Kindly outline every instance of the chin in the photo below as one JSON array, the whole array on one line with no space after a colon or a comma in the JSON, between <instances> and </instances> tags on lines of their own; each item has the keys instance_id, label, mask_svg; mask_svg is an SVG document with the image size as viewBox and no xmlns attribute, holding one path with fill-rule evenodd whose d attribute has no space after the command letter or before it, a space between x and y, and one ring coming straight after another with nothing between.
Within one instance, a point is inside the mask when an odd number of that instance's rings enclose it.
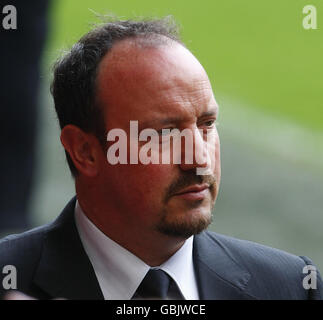
<instances>
[{"instance_id":1,"label":"chin","mask_svg":"<svg viewBox=\"0 0 323 320\"><path fill-rule=\"evenodd\" d=\"M168 236L182 238L186 239L193 235L198 234L207 229L207 227L211 224L212 220L212 211L208 208L195 208L180 213L175 215L164 215L163 218L157 226L157 230L163 234Z\"/></svg>"}]
</instances>

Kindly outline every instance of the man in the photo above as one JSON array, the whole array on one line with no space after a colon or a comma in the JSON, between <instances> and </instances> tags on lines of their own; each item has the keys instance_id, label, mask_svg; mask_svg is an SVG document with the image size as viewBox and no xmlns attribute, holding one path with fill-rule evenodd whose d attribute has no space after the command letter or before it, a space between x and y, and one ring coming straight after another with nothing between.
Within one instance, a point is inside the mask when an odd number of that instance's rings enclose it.
<instances>
[{"instance_id":1,"label":"man","mask_svg":"<svg viewBox=\"0 0 323 320\"><path fill-rule=\"evenodd\" d=\"M197 60L177 38L174 26L165 19L156 21L116 21L97 28L85 35L55 66L52 91L61 128L61 141L66 151L68 162L75 180L76 198L71 200L56 221L23 234L8 237L0 242L0 267L13 264L17 271L17 289L36 298L64 297L70 299L135 299L156 298L195 299L321 299L322 279L317 275L316 282L304 287L304 267L311 264L310 260L260 245L205 231L211 221L213 207L218 193L220 181L220 162L219 139L215 125L218 109L207 74ZM181 131L191 132L194 154L192 161L186 161L189 148L180 142L180 148L164 149L156 147L164 144L164 133L175 128ZM167 150L180 161L142 163L142 150L147 147L148 139L136 139L129 124L137 120L139 133L149 129L157 133L157 143L154 135L150 136L152 143L146 154L152 158L166 155L160 150ZM111 129L125 132L126 140L117 150L113 149L116 142L111 139ZM120 158L127 156L118 162L111 161L111 153Z\"/></svg>"}]
</instances>

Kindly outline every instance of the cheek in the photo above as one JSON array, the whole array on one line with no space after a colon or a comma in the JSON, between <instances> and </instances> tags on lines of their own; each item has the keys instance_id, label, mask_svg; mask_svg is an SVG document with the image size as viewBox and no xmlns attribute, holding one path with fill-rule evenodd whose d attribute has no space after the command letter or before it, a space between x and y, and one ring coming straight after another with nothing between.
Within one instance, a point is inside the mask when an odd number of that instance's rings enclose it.
<instances>
[{"instance_id":1,"label":"cheek","mask_svg":"<svg viewBox=\"0 0 323 320\"><path fill-rule=\"evenodd\" d=\"M110 185L110 187L114 189L114 192L123 203L133 209L137 208L141 210L158 210L157 206L161 206L165 192L171 183L172 179L170 167L166 165L149 164L149 165L134 165L118 165L114 166L108 165L106 176L106 179Z\"/></svg>"},{"instance_id":2,"label":"cheek","mask_svg":"<svg viewBox=\"0 0 323 320\"><path fill-rule=\"evenodd\" d=\"M148 164L150 165L139 165L135 170L135 177L136 183L141 192L141 196L145 199L162 198L166 190L169 186L172 181L172 177L170 171L170 166L166 165Z\"/></svg>"},{"instance_id":3,"label":"cheek","mask_svg":"<svg viewBox=\"0 0 323 320\"><path fill-rule=\"evenodd\" d=\"M133 187L136 191L133 195L132 201L129 205L136 210L136 214L137 218L142 220L143 223L153 223L158 218L159 214L164 208L164 200L166 191L171 183L172 182L169 170L167 170L166 166L150 164L152 165L137 166L135 173L135 177L133 181L134 185Z\"/></svg>"}]
</instances>

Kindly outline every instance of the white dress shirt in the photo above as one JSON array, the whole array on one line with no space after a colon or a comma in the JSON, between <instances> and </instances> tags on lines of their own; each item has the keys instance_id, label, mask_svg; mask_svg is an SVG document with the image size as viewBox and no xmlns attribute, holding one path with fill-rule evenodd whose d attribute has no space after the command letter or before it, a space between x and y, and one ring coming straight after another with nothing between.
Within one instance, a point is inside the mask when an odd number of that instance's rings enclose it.
<instances>
[{"instance_id":1,"label":"white dress shirt","mask_svg":"<svg viewBox=\"0 0 323 320\"><path fill-rule=\"evenodd\" d=\"M131 299L150 268L146 263L111 239L98 229L85 215L77 200L75 210L75 220L82 244L91 262L104 297L107 300L127 300ZM188 300L197 300L199 298L193 263L193 258L192 254L193 246L193 236L186 240L183 246L172 256L164 263L158 267L167 273L176 283L184 298Z\"/></svg>"}]
</instances>

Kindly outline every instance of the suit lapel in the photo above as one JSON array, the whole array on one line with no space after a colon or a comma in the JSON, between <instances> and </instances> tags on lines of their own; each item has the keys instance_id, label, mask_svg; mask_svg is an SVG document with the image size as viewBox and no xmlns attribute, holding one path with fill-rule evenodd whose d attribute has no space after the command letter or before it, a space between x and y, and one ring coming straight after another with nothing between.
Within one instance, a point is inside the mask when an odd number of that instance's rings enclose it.
<instances>
[{"instance_id":1,"label":"suit lapel","mask_svg":"<svg viewBox=\"0 0 323 320\"><path fill-rule=\"evenodd\" d=\"M49 225L48 230L45 236L44 244L39 265L34 278L34 283L53 298L57 297L61 297L69 299L104 299L92 266L83 248L74 220L74 212L76 197L70 201L56 221Z\"/></svg>"},{"instance_id":2,"label":"suit lapel","mask_svg":"<svg viewBox=\"0 0 323 320\"><path fill-rule=\"evenodd\" d=\"M251 276L249 272L234 259L227 248L222 244L212 235L212 237L208 232L204 232L194 237L193 250L194 265L196 273L200 296L201 299L212 300L234 300L257 299L244 291Z\"/></svg>"}]
</instances>

